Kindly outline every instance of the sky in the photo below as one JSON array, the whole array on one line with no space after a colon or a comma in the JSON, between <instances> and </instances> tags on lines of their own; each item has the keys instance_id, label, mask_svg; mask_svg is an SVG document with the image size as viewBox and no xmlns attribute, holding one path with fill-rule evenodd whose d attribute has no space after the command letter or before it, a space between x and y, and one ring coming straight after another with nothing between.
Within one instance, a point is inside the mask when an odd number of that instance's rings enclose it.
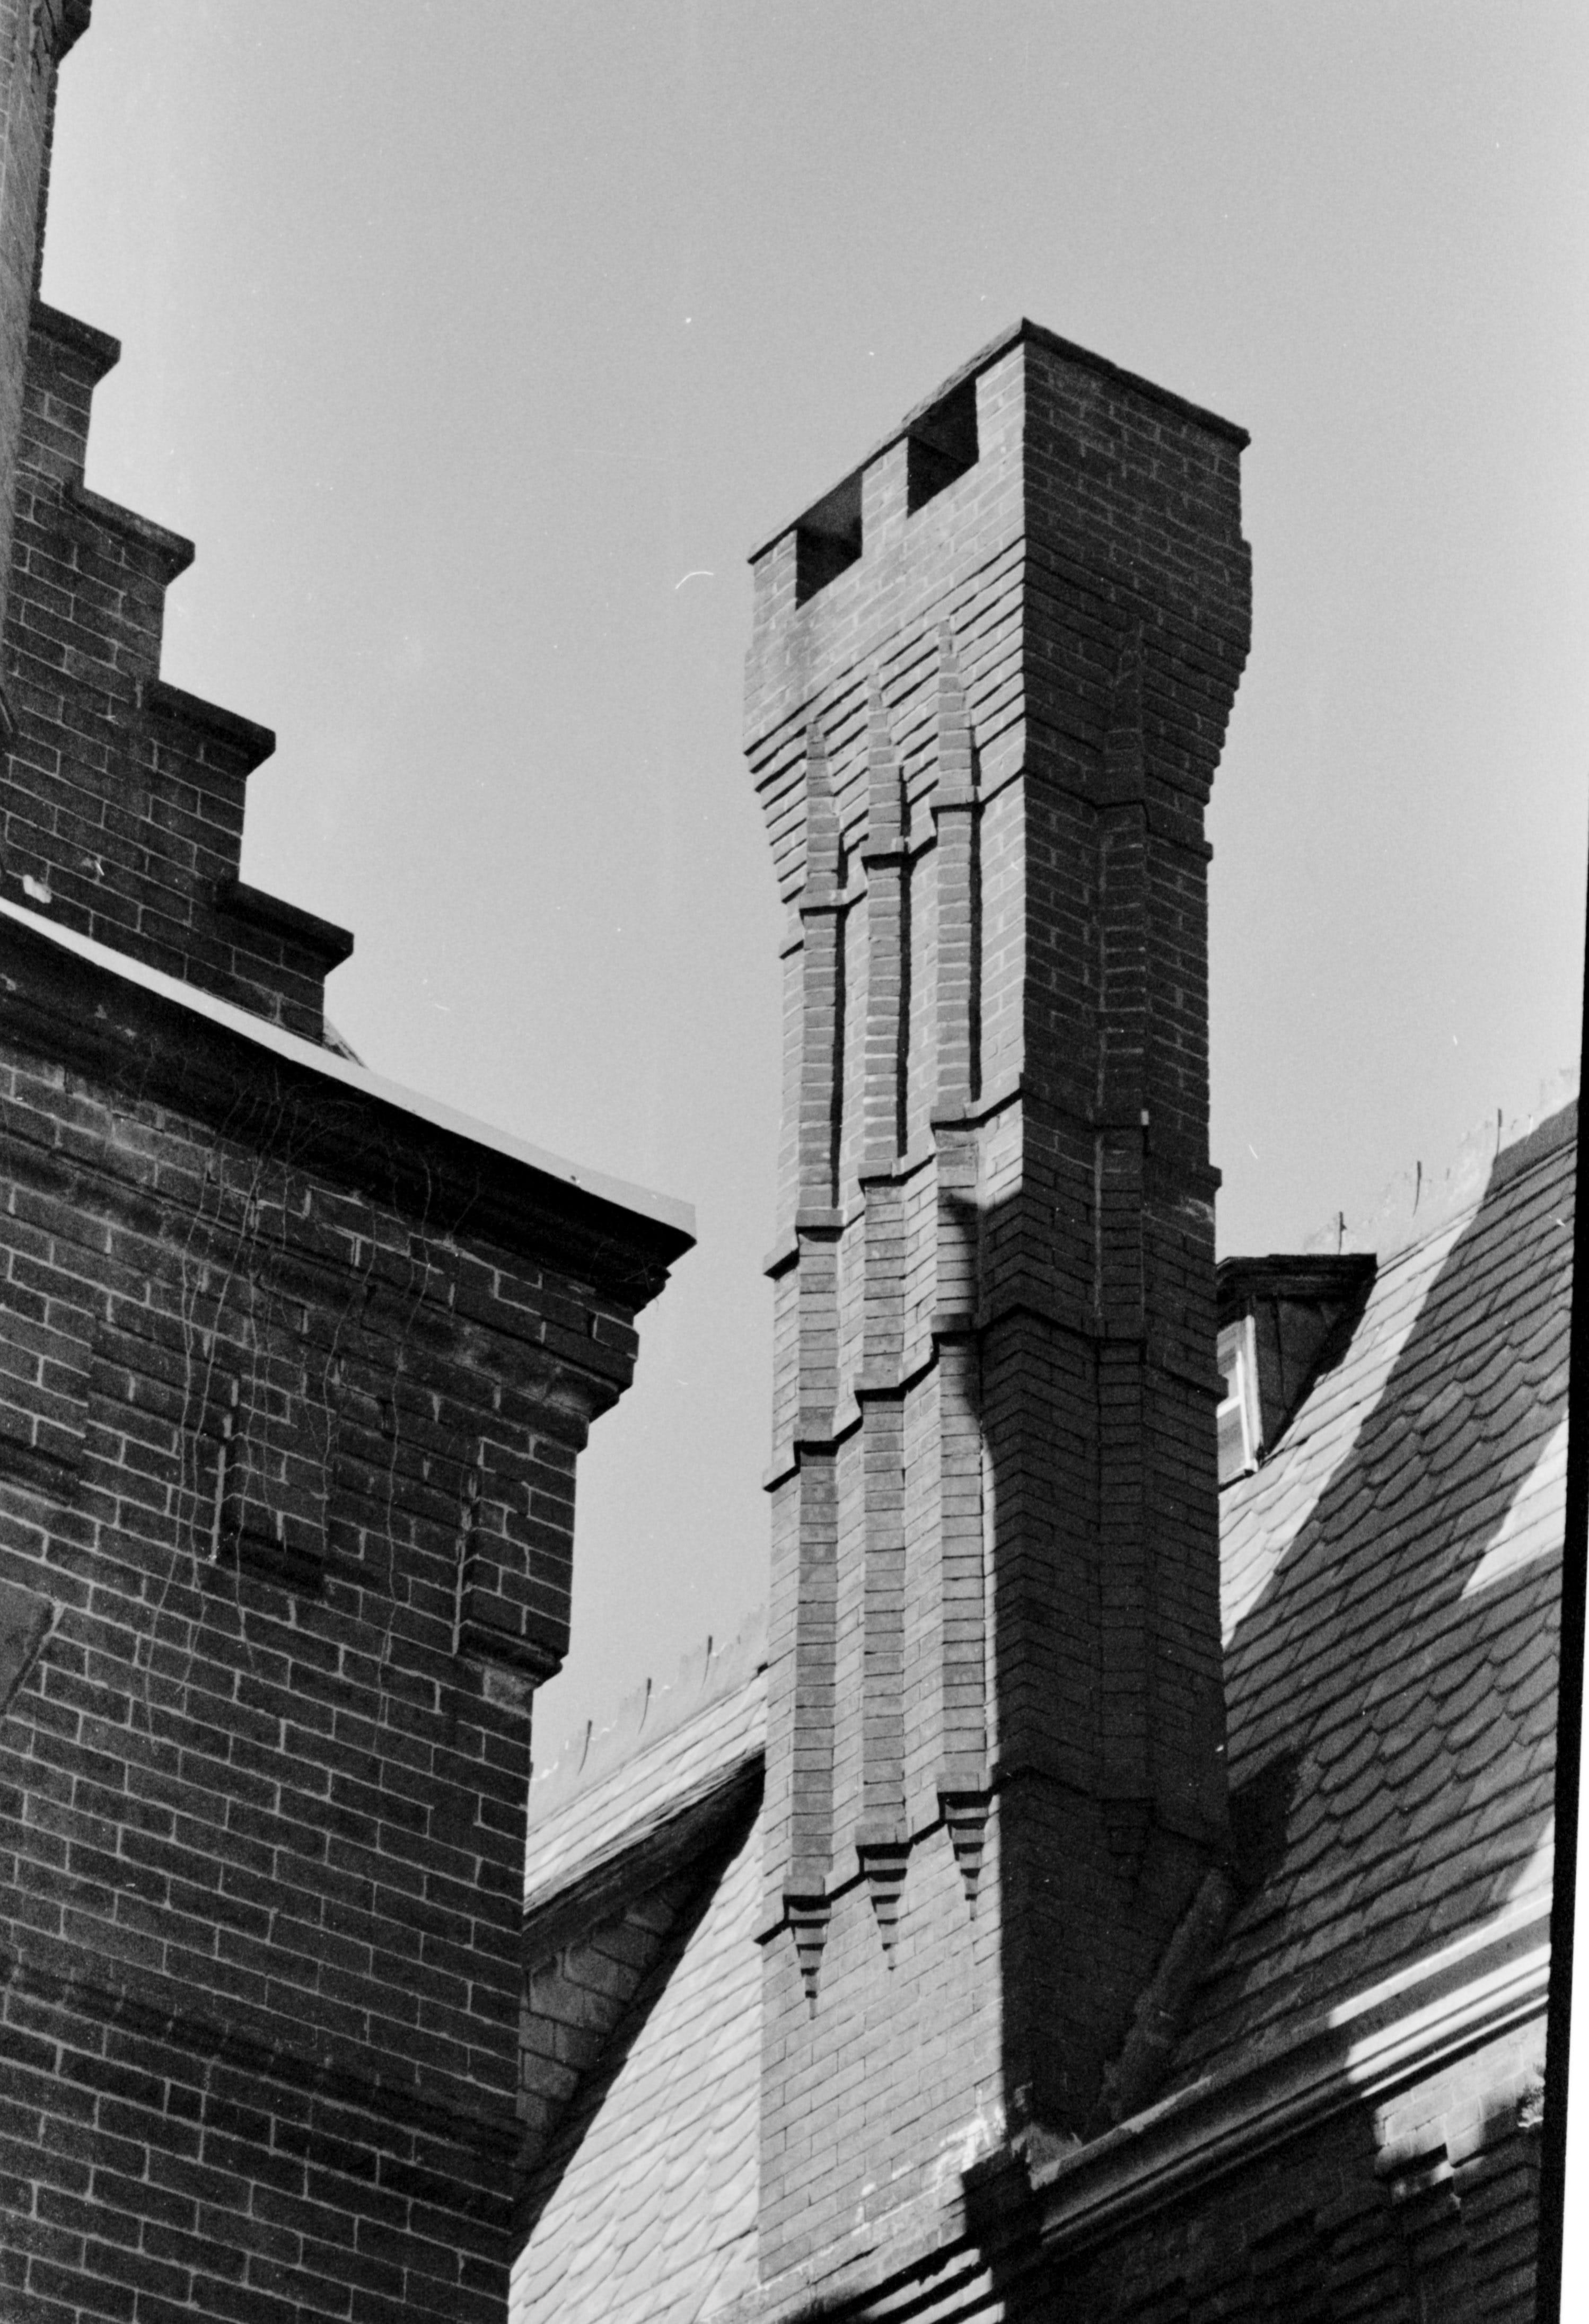
<instances>
[{"instance_id":1,"label":"sky","mask_svg":"<svg viewBox=\"0 0 1589 2324\"><path fill-rule=\"evenodd\" d=\"M756 1603L765 1580L767 1452L780 912L738 735L751 546L819 495L943 376L1021 313L1243 424L1255 633L1212 805L1213 1130L1222 1251L1289 1250L1418 1163L1436 1176L1471 1128L1524 1116L1579 1052L1589 729L1589 13L1579 5L1187 0L96 0L93 29L62 70L44 295L125 345L97 399L88 483L198 541L198 562L170 593L164 675L275 729L278 754L253 779L243 876L357 932L328 996L333 1019L373 1068L584 1164L694 1201L701 1240L642 1323L637 1384L597 1428L580 1468L573 1654L537 1704L536 1758Z\"/></svg>"}]
</instances>

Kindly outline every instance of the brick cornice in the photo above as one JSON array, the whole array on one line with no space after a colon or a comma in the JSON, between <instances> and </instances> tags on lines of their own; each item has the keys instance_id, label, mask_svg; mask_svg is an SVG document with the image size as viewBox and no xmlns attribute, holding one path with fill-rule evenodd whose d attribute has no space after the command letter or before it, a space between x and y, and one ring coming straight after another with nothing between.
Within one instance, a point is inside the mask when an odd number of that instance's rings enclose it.
<instances>
[{"instance_id":1,"label":"brick cornice","mask_svg":"<svg viewBox=\"0 0 1589 2324\"><path fill-rule=\"evenodd\" d=\"M622 1201L597 1176L559 1165L267 1022L8 903L0 902L0 1025L41 1053L145 1097L183 1107L218 1128L227 1125L294 1161L428 1219L439 1233L467 1224L470 1235L576 1273L638 1307L659 1292L671 1263L694 1241L687 1208L655 1197L651 1215ZM592 1342L585 1353L587 1369L611 1371L610 1352Z\"/></svg>"},{"instance_id":2,"label":"brick cornice","mask_svg":"<svg viewBox=\"0 0 1589 2324\"><path fill-rule=\"evenodd\" d=\"M195 542L149 518L91 490L77 479L69 479L63 488L63 500L89 520L119 534L124 540L148 551L160 565L162 581L168 585L190 567L197 553Z\"/></svg>"},{"instance_id":3,"label":"brick cornice","mask_svg":"<svg viewBox=\"0 0 1589 2324\"><path fill-rule=\"evenodd\" d=\"M30 327L34 332L72 347L96 367L95 379L102 378L121 361L122 343L115 337L35 299L31 310Z\"/></svg>"},{"instance_id":4,"label":"brick cornice","mask_svg":"<svg viewBox=\"0 0 1589 2324\"><path fill-rule=\"evenodd\" d=\"M246 772L252 771L274 753L277 740L273 731L235 712L189 693L157 677L143 683L140 690L141 706L151 717L176 722L227 744L247 760ZM147 524L143 519L131 519L141 526ZM132 512L116 512L130 518Z\"/></svg>"}]
</instances>

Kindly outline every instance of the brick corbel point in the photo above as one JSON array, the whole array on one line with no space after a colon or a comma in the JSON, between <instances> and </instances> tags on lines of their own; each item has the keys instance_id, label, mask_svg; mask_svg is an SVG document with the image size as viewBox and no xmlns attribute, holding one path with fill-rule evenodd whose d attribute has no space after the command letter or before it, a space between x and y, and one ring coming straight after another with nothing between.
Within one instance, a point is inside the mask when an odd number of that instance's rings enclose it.
<instances>
[{"instance_id":1,"label":"brick corbel point","mask_svg":"<svg viewBox=\"0 0 1589 2324\"><path fill-rule=\"evenodd\" d=\"M947 1770L940 1775L938 1794L939 1809L964 1886L971 1918L975 1916L993 1788L985 1766L972 1775L966 1770Z\"/></svg>"},{"instance_id":2,"label":"brick corbel point","mask_svg":"<svg viewBox=\"0 0 1589 2324\"><path fill-rule=\"evenodd\" d=\"M887 1965L892 1968L902 1890L909 1865L910 1843L902 1820L893 1816L867 1815L859 1820L853 1837L857 1860L866 1883Z\"/></svg>"},{"instance_id":3,"label":"brick corbel point","mask_svg":"<svg viewBox=\"0 0 1589 2324\"><path fill-rule=\"evenodd\" d=\"M816 2016L818 2002L821 1961L831 1918L831 1901L821 1876L800 1875L797 1870L795 1882L785 1886L782 1900L785 1919L793 1937L799 1968L809 2015Z\"/></svg>"}]
</instances>

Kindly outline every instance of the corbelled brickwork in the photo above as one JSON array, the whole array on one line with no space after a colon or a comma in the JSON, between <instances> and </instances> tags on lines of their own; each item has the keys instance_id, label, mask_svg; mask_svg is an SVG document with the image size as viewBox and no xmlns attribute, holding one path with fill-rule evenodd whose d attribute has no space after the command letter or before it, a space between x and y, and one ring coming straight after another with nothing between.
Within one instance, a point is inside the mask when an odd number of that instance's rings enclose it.
<instances>
[{"instance_id":1,"label":"corbelled brickwork","mask_svg":"<svg viewBox=\"0 0 1589 2324\"><path fill-rule=\"evenodd\" d=\"M10 728L0 796L0 2304L7 2324L89 2319L501 2319L506 2304L518 2076L522 1876L531 1695L567 1646L576 1456L633 1374L635 1317L691 1239L682 1208L599 1182L382 1084L323 1045L323 980L352 939L238 882L245 781L272 737L160 679L162 596L190 546L83 486L90 395L116 344L32 298L52 52L88 11L0 4L0 484L12 549L3 671Z\"/></svg>"},{"instance_id":2,"label":"corbelled brickwork","mask_svg":"<svg viewBox=\"0 0 1589 2324\"><path fill-rule=\"evenodd\" d=\"M770 1265L778 1288L766 1892L762 2267L772 2275L1023 2125L1086 2129L1134 2004L1224 1840L1214 1428L1214 1175L1208 1167L1205 807L1248 640L1248 559L1238 521L1239 431L1024 324L949 383L848 481L756 558L747 746L790 914L782 1239Z\"/></svg>"}]
</instances>

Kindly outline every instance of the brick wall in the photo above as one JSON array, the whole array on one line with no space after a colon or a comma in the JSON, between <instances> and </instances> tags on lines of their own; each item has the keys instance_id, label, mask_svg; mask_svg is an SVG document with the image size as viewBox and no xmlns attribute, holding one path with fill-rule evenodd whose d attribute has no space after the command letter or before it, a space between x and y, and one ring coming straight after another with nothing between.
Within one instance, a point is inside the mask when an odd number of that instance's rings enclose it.
<instances>
[{"instance_id":1,"label":"brick wall","mask_svg":"<svg viewBox=\"0 0 1589 2324\"><path fill-rule=\"evenodd\" d=\"M762 2269L774 2275L865 2219L934 2194L978 2150L1031 2124L1083 2131L1135 2002L1224 1836L1215 1458L1213 1192L1208 1157L1205 807L1248 636L1248 568L1238 510L1239 431L1025 326L949 384L852 479L757 556L746 742L790 917L773 1428Z\"/></svg>"},{"instance_id":2,"label":"brick wall","mask_svg":"<svg viewBox=\"0 0 1589 2324\"><path fill-rule=\"evenodd\" d=\"M0 1923L5 2015L0 2273L8 2317L494 2317L503 2312L517 2077L521 1893L531 1692L566 1644L577 1451L633 1370L634 1309L660 1281L666 1244L623 1213L402 1115L346 1073L328 1084L310 1053L269 1049L13 919L0 929L8 1006L0 1064L0 1582L50 1609L50 1632L0 1724Z\"/></svg>"}]
</instances>

